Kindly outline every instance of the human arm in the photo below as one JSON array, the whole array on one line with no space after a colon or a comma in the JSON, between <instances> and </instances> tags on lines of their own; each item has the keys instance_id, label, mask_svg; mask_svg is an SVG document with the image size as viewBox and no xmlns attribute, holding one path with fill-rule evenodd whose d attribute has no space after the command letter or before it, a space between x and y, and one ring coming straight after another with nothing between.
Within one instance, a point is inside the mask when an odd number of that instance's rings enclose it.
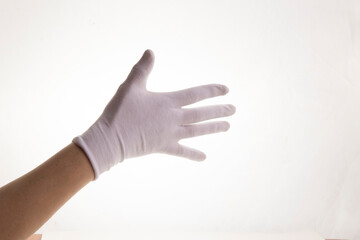
<instances>
[{"instance_id":1,"label":"human arm","mask_svg":"<svg viewBox=\"0 0 360 240\"><path fill-rule=\"evenodd\" d=\"M78 191L92 180L97 179L101 174L125 159L141 156L152 153L161 153L173 155L199 161L204 160L206 156L203 152L178 144L180 139L225 131L229 130L229 123L224 121L218 121L199 124L195 123L215 118L229 116L235 113L235 107L229 104L184 109L182 107L207 98L224 95L228 92L227 86L219 84L210 84L177 91L160 93L147 91L146 86L146 80L151 71L154 61L154 54L148 49L139 61L133 68L126 80L122 83L100 116L89 129L81 135L74 138L72 143L37 168L0 189L0 240L21 240L37 230L43 224L66 202Z\"/></svg>"},{"instance_id":2,"label":"human arm","mask_svg":"<svg viewBox=\"0 0 360 240\"><path fill-rule=\"evenodd\" d=\"M94 173L90 163L83 151L74 144L71 143L42 164L33 170L0 188L0 239L5 240L24 240L37 230L59 209L74 195L82 188L94 179Z\"/></svg>"}]
</instances>

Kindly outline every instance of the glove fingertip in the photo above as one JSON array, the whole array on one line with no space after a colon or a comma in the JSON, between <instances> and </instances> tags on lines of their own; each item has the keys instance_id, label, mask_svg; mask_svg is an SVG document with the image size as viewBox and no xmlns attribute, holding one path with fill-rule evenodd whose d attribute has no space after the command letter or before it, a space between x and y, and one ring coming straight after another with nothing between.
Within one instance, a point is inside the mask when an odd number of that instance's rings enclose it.
<instances>
[{"instance_id":1,"label":"glove fingertip","mask_svg":"<svg viewBox=\"0 0 360 240\"><path fill-rule=\"evenodd\" d=\"M197 160L198 161L204 161L206 158L207 157L205 153L201 153L203 154L200 154Z\"/></svg>"},{"instance_id":2,"label":"glove fingertip","mask_svg":"<svg viewBox=\"0 0 360 240\"><path fill-rule=\"evenodd\" d=\"M150 49L146 49L146 51L144 53L145 56L154 57L154 52Z\"/></svg>"},{"instance_id":3,"label":"glove fingertip","mask_svg":"<svg viewBox=\"0 0 360 240\"><path fill-rule=\"evenodd\" d=\"M153 65L154 60L155 56L153 51L151 49L147 49L144 53L140 61L141 64L152 65Z\"/></svg>"}]
</instances>

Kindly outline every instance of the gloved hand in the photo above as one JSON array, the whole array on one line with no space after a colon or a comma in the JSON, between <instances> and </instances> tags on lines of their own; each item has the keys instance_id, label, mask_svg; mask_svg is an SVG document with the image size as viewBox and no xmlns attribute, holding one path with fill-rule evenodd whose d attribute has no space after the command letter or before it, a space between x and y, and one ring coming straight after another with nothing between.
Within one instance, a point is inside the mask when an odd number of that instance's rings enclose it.
<instances>
[{"instance_id":1,"label":"gloved hand","mask_svg":"<svg viewBox=\"0 0 360 240\"><path fill-rule=\"evenodd\" d=\"M230 126L228 122L224 121L209 122L200 124L192 124L210 119L232 115L235 111L235 106L228 104L184 109L180 108L204 99L226 94L229 90L226 86L218 84L210 84L173 92L151 92L146 90L146 82L154 63L154 53L150 50L146 50L140 60L135 64L127 78L121 85L101 115L91 127L81 135L74 138L73 142L84 151L91 163L95 174L95 180L102 173L125 159L153 153L164 153L199 161L203 160L207 157L203 152L178 144L179 139L194 137L206 134L227 131Z\"/></svg>"}]
</instances>

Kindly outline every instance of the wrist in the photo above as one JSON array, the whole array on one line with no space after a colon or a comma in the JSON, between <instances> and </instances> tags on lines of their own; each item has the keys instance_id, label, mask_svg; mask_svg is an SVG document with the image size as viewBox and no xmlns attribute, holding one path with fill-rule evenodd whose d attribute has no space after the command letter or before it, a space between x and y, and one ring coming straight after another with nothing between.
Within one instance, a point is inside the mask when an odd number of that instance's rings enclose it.
<instances>
[{"instance_id":1,"label":"wrist","mask_svg":"<svg viewBox=\"0 0 360 240\"><path fill-rule=\"evenodd\" d=\"M100 121L96 121L88 130L81 135L74 138L73 141L77 146L83 150L92 166L95 176L95 180L104 172L108 170L119 162L124 161L124 155L123 144L121 138L116 136L114 133L115 130Z\"/></svg>"}]
</instances>

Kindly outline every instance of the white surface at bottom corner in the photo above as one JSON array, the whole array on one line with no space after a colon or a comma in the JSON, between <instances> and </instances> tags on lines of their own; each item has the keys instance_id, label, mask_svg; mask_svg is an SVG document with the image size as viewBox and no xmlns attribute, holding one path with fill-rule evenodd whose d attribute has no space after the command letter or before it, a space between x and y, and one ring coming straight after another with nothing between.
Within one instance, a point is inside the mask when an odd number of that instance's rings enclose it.
<instances>
[{"instance_id":1,"label":"white surface at bottom corner","mask_svg":"<svg viewBox=\"0 0 360 240\"><path fill-rule=\"evenodd\" d=\"M243 239L250 240L317 240L323 240L320 235L314 232L302 232L280 233L277 234L273 233L269 234L265 233L249 233L227 232L99 232L91 232L93 231L86 232L71 231L67 232L49 232L43 234L43 240L96 240L100 239L105 240L117 240L121 239L132 240L138 240L142 239L151 240L163 240L167 239L178 240L219 240L217 239L226 240L239 240Z\"/></svg>"}]
</instances>

